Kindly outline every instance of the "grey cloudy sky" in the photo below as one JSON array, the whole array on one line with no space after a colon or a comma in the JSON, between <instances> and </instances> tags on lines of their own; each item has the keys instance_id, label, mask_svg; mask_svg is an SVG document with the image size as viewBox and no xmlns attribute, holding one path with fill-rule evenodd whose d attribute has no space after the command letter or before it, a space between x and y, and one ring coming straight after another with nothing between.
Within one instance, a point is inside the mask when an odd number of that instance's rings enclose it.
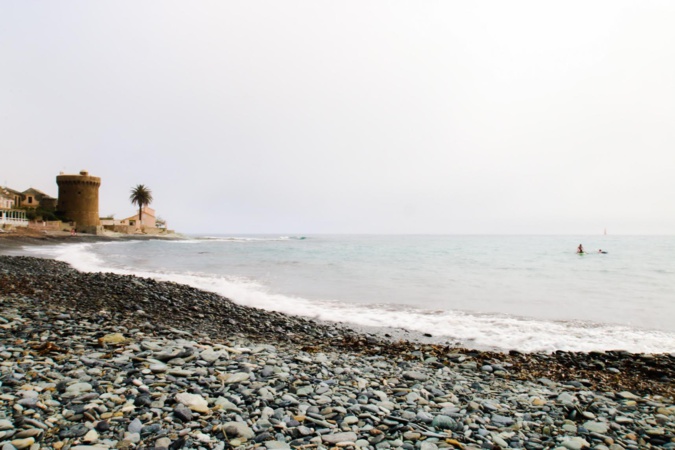
<instances>
[{"instance_id":1,"label":"grey cloudy sky","mask_svg":"<svg viewBox=\"0 0 675 450\"><path fill-rule=\"evenodd\" d=\"M101 213L121 218L134 213L128 198L131 186L142 182L153 190L157 212L179 231L219 233L602 233L674 233L675 220L675 1L504 2L388 1L58 1L1 0L0 11L0 183L22 189L32 186L55 196L57 172L76 173L83 168L102 178Z\"/></svg>"}]
</instances>

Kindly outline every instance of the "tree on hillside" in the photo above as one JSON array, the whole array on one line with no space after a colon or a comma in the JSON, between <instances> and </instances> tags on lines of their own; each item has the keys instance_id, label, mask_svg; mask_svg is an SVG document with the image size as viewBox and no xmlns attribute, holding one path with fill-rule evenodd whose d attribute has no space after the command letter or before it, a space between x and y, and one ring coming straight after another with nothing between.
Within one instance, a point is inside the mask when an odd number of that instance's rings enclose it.
<instances>
[{"instance_id":1,"label":"tree on hillside","mask_svg":"<svg viewBox=\"0 0 675 450\"><path fill-rule=\"evenodd\" d=\"M131 189L130 200L132 204L138 205L139 211L139 223L142 227L142 211L144 207L150 204L153 200L152 194L150 189L146 187L142 184L140 184Z\"/></svg>"}]
</instances>

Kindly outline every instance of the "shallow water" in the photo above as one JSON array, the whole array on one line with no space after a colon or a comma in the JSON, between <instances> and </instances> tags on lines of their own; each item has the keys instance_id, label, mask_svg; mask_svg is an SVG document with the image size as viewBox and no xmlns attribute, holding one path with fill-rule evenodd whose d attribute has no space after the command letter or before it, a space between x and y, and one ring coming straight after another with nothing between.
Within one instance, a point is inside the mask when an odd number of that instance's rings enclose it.
<instances>
[{"instance_id":1,"label":"shallow water","mask_svg":"<svg viewBox=\"0 0 675 450\"><path fill-rule=\"evenodd\" d=\"M62 259L81 270L105 270L171 280L218 292L238 303L300 315L367 326L399 327L432 335L440 341L482 348L517 349L525 351L626 349L631 351L675 352L675 238L623 236L506 236L203 236L180 241L153 240L35 247L26 249ZM578 255L574 252L580 242L590 254ZM608 254L596 253L600 247Z\"/></svg>"}]
</instances>

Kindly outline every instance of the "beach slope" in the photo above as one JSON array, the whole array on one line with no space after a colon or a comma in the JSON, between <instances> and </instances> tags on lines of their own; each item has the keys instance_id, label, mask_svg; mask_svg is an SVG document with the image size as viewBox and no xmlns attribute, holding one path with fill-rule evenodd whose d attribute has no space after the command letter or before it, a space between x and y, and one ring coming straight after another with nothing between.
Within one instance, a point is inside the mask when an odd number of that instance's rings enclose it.
<instances>
[{"instance_id":1,"label":"beach slope","mask_svg":"<svg viewBox=\"0 0 675 450\"><path fill-rule=\"evenodd\" d=\"M486 352L390 339L384 334L360 334L345 326L337 326L237 305L222 297L182 285L113 274L77 272L64 263L46 259L0 256L0 446L8 442L18 449L36 445L63 448L89 445L98 448L234 448L328 448L336 446L420 449L455 448L667 448L675 446L675 407L673 403L674 355L639 355L621 352L531 354Z\"/></svg>"}]
</instances>

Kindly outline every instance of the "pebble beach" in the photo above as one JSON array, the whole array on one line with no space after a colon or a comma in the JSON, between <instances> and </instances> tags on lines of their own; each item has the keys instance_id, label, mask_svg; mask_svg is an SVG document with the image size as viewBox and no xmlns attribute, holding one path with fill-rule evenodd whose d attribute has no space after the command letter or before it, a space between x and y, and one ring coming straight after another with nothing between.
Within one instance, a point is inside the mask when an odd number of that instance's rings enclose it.
<instances>
[{"instance_id":1,"label":"pebble beach","mask_svg":"<svg viewBox=\"0 0 675 450\"><path fill-rule=\"evenodd\" d=\"M428 450L443 448L474 449L620 449L675 448L675 356L671 354L634 354L619 350L588 353L560 352L550 353L490 352L411 340L385 332L370 332L237 305L225 298L187 286L124 275L78 272L63 262L28 257L0 256L0 445L4 449L78 449L148 448L165 449L293 448L312 449L345 448Z\"/></svg>"}]
</instances>

